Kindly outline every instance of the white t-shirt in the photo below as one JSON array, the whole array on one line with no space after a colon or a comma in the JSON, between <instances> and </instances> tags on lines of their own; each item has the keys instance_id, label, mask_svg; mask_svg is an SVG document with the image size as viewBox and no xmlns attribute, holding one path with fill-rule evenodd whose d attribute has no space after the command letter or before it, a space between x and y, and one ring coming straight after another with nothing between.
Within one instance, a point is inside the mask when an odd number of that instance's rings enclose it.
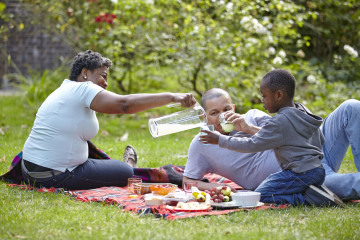
<instances>
[{"instance_id":1,"label":"white t-shirt","mask_svg":"<svg viewBox=\"0 0 360 240\"><path fill-rule=\"evenodd\" d=\"M246 189L253 190L266 178L271 174L282 170L281 169L277 161L273 150L268 150L263 152L251 153L241 153L222 148L217 145L209 144L205 145L199 141L199 134L193 140L189 148L188 158L184 173L184 176L194 179L202 179L206 173L216 173L231 180L236 183L242 186ZM259 110L253 110L249 111L243 115L245 119L249 124L257 126L263 126L264 124L270 117L269 115ZM247 134L235 131L230 134L238 136L246 136Z\"/></svg>"},{"instance_id":2,"label":"white t-shirt","mask_svg":"<svg viewBox=\"0 0 360 240\"><path fill-rule=\"evenodd\" d=\"M94 98L103 88L89 81L85 82L77 82L65 79L60 87L48 96L39 109L36 116L32 130L23 148L23 158L28 161L49 168L64 172L68 169L70 171L87 160L88 156L88 148L87 141L96 136L99 129L99 124L95 112L90 109L90 104Z\"/></svg>"}]
</instances>

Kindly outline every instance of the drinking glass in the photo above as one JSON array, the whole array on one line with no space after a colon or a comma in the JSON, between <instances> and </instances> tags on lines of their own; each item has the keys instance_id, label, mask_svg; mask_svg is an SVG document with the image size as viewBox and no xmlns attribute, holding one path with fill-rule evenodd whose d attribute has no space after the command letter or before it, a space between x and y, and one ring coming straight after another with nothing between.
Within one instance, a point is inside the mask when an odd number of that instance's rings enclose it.
<instances>
[{"instance_id":1,"label":"drinking glass","mask_svg":"<svg viewBox=\"0 0 360 240\"><path fill-rule=\"evenodd\" d=\"M140 178L128 178L128 190L130 193L130 195L134 195L133 194L137 195L141 195L141 191L142 179Z\"/></svg>"},{"instance_id":2,"label":"drinking glass","mask_svg":"<svg viewBox=\"0 0 360 240\"><path fill-rule=\"evenodd\" d=\"M192 187L198 187L198 182L186 181L184 181L183 184L183 189L186 195L192 194Z\"/></svg>"},{"instance_id":3,"label":"drinking glass","mask_svg":"<svg viewBox=\"0 0 360 240\"><path fill-rule=\"evenodd\" d=\"M233 131L234 127L234 125L230 122L225 119L225 112L224 112L220 114L219 117L220 124L224 132L229 132Z\"/></svg>"},{"instance_id":4,"label":"drinking glass","mask_svg":"<svg viewBox=\"0 0 360 240\"><path fill-rule=\"evenodd\" d=\"M214 131L214 125L205 125L201 127L201 131L202 130ZM200 131L200 135L208 135L205 133ZM203 143L204 145L208 145L209 144Z\"/></svg>"}]
</instances>

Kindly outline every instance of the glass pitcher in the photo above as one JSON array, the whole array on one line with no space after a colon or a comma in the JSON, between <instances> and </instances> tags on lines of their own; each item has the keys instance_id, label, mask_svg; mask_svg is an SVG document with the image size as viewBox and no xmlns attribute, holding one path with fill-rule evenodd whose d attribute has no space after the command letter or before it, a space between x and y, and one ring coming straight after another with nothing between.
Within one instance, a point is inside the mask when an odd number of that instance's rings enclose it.
<instances>
[{"instance_id":1,"label":"glass pitcher","mask_svg":"<svg viewBox=\"0 0 360 240\"><path fill-rule=\"evenodd\" d=\"M149 129L151 134L154 138L166 135L183 131L203 126L207 124L207 118L204 109L199 105L201 104L196 103L193 108L173 113L168 115L162 116L157 118L149 119Z\"/></svg>"}]
</instances>

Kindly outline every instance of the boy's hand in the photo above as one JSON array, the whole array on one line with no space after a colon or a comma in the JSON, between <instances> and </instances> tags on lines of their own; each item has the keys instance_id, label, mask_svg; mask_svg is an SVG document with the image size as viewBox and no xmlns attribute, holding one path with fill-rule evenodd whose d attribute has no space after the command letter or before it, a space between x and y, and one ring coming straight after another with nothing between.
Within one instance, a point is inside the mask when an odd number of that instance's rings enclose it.
<instances>
[{"instance_id":1,"label":"boy's hand","mask_svg":"<svg viewBox=\"0 0 360 240\"><path fill-rule=\"evenodd\" d=\"M233 126L234 124L234 129L237 131L241 131L252 135L256 134L261 128L261 127L250 125L246 122L245 118L240 114L233 112L226 112L225 117L226 120L232 122Z\"/></svg>"},{"instance_id":2,"label":"boy's hand","mask_svg":"<svg viewBox=\"0 0 360 240\"><path fill-rule=\"evenodd\" d=\"M248 130L250 127L248 123L246 121L244 117L240 114L233 112L229 112L231 111L225 113L225 119L230 122L234 125L234 129L237 131L248 132Z\"/></svg>"},{"instance_id":3,"label":"boy's hand","mask_svg":"<svg viewBox=\"0 0 360 240\"><path fill-rule=\"evenodd\" d=\"M201 130L201 132L206 133L206 135L201 135L200 137L200 141L205 144L218 144L220 133L216 131Z\"/></svg>"}]
</instances>

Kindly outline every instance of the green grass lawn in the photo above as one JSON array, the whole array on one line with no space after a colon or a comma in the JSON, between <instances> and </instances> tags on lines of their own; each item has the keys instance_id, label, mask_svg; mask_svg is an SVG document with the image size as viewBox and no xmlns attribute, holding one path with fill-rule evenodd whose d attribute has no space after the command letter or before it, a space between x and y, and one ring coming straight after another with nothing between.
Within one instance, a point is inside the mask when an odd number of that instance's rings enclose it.
<instances>
[{"instance_id":1,"label":"green grass lawn","mask_svg":"<svg viewBox=\"0 0 360 240\"><path fill-rule=\"evenodd\" d=\"M173 221L157 219L152 216L140 217L130 213L123 212L115 206L104 205L97 203L83 203L61 194L42 193L13 189L0 182L0 239L202 239L333 239L358 239L360 234L359 204L349 204L344 208L317 208L309 207L289 208L285 210L275 210L240 212L227 215L202 217ZM122 159L123 150L127 144L133 145L139 156L138 167L156 167L167 164L184 165L186 161L187 149L193 137L199 130L193 130L153 139L150 134L147 127L147 117L158 112L153 110L145 114L126 116L113 116L99 115L100 132L93 142L113 158ZM6 172L14 156L20 151L31 129L37 111L23 105L23 101L14 96L0 96L0 174ZM351 172L356 171L350 150L340 172ZM130 136L125 143L120 140L127 131Z\"/></svg>"}]
</instances>

